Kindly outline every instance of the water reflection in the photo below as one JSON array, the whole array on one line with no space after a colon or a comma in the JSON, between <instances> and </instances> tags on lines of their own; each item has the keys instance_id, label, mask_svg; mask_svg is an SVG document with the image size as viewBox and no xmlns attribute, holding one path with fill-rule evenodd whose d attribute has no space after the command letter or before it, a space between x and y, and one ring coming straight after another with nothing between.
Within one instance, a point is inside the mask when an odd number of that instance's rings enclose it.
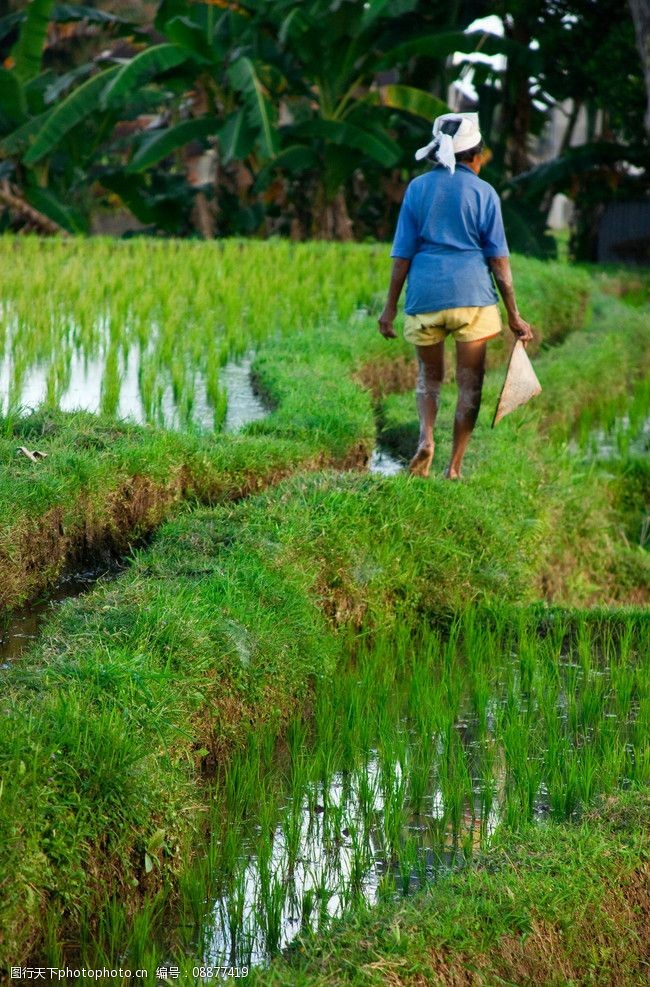
<instances>
[{"instance_id":1,"label":"water reflection","mask_svg":"<svg viewBox=\"0 0 650 987\"><path fill-rule=\"evenodd\" d=\"M397 761L388 767L385 759L374 749L359 772L335 772L328 785L308 785L301 799L288 802L268 842L259 828L244 849L229 892L216 900L212 909L212 927L206 949L208 965L264 965L273 953L286 948L303 929L317 931L361 902L371 907L384 897L412 893L445 869L463 864L469 843L473 848L490 839L500 822L499 797L505 783L505 768L496 771L496 791L486 800L483 780L476 779L472 796L463 807L460 834L453 831L445 796L433 779L417 813L408 810L408 768ZM434 745L440 755L442 741Z\"/></svg>"},{"instance_id":2,"label":"water reflection","mask_svg":"<svg viewBox=\"0 0 650 987\"><path fill-rule=\"evenodd\" d=\"M41 599L0 617L0 668L8 669L11 663L20 657L34 640L38 638L42 625L58 604L89 591L102 576L114 575L118 567L116 566L81 571L72 576L62 578L49 592L46 599Z\"/></svg>"},{"instance_id":3,"label":"water reflection","mask_svg":"<svg viewBox=\"0 0 650 987\"><path fill-rule=\"evenodd\" d=\"M627 414L616 419L612 425L606 428L598 428L591 430L587 436L580 441L573 440L568 447L573 454L582 454L586 459L604 462L614 462L624 457L644 457L650 453L650 417L646 416L642 419L633 421Z\"/></svg>"},{"instance_id":4,"label":"water reflection","mask_svg":"<svg viewBox=\"0 0 650 987\"><path fill-rule=\"evenodd\" d=\"M270 414L268 407L253 389L251 378L251 367L254 355L250 350L242 359L230 361L221 369L220 378L228 396L226 416L223 427L224 431L230 433L239 431L248 423L265 418Z\"/></svg>"},{"instance_id":5,"label":"water reflection","mask_svg":"<svg viewBox=\"0 0 650 987\"><path fill-rule=\"evenodd\" d=\"M368 468L370 472L385 476L391 476L396 475L404 471L405 467L405 463L383 448L378 447L373 450Z\"/></svg>"},{"instance_id":6,"label":"water reflection","mask_svg":"<svg viewBox=\"0 0 650 987\"><path fill-rule=\"evenodd\" d=\"M225 432L237 432L250 422L268 416L269 409L254 391L250 376L253 354L249 352L242 359L232 359L219 369L218 378L210 388L206 375L199 371L171 373L156 364L155 347L149 346L144 351L134 347L125 350L101 349L94 356L74 350L65 358L61 367L54 369L38 363L21 370L8 355L0 359L0 413L16 409L33 410L45 403L65 411L82 410L140 424L149 423L172 429L191 426L207 432L222 427ZM222 408L225 403L225 418Z\"/></svg>"}]
</instances>

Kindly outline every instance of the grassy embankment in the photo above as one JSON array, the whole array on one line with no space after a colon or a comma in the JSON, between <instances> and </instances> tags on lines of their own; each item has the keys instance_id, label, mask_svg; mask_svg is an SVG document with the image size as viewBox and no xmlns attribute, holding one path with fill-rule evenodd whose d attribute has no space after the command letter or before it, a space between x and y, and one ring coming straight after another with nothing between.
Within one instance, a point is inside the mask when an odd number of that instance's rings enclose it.
<instances>
[{"instance_id":1,"label":"grassy embankment","mask_svg":"<svg viewBox=\"0 0 650 987\"><path fill-rule=\"evenodd\" d=\"M590 385L579 391L569 373L558 374L546 401L491 435L489 470L461 485L325 475L291 480L263 498L179 520L163 531L152 550L139 555L130 573L62 611L41 647L7 677L3 747L6 775L2 874L7 876L4 939L13 956L23 955L42 932L45 906L72 919L91 913L118 887L127 899L136 880L146 887L185 858L208 792L197 786L198 772L262 720L279 724L308 692L310 678L330 674L342 651L331 622L358 624L392 614L439 613L494 594L515 601L533 600L554 520L550 509L565 493L555 472L549 482L533 425L552 408L557 435L568 429L599 387L599 375L614 355L622 359L632 378L645 368L637 347L613 328L569 339L561 351ZM348 373L378 350L344 326L323 336L303 335L290 343L294 361L309 363L299 388L286 344L275 343L257 366L263 384L280 404L274 417L250 429L261 448L274 435L287 442L324 441L353 408L361 408L353 449L371 418L370 398L348 382ZM574 530L575 546L594 533ZM539 485L551 492L540 511ZM147 875L146 854L160 863ZM559 477L565 483L572 469L566 462ZM355 428L344 432L348 449ZM495 510L485 512L486 496Z\"/></svg>"},{"instance_id":2,"label":"grassy embankment","mask_svg":"<svg viewBox=\"0 0 650 987\"><path fill-rule=\"evenodd\" d=\"M349 379L351 368L367 367L361 378L384 389L409 386L414 376L409 347L384 342L360 313L379 310L388 262L384 247L230 242L224 245L96 241L49 242L0 238L0 256L7 259L7 277L3 284L1 361L7 361L9 410L0 427L0 456L5 464L0 481L0 607L14 607L42 591L72 565L90 561L107 551L122 553L185 500L213 503L246 495L298 468L363 465L373 444L375 428L371 400ZM205 377L216 420L224 416L218 371L228 357L272 336L281 336L273 355L258 363L262 387L279 410L261 430L263 437L200 437L189 426L197 375ZM540 338L556 340L584 322L588 292L587 276L520 258L516 260L520 291ZM111 417L118 406L122 362L135 350L139 362L141 399L147 418L157 421L165 388L172 387L187 434L117 424ZM99 361L104 419L58 413L54 410L70 378L72 361ZM17 407L23 382L36 367L48 379L46 410L24 418ZM14 454L22 445L48 454L38 465ZM161 291L171 270L182 270L169 291ZM274 298L273 305L259 305L259 299ZM283 346L281 338L295 339L295 345Z\"/></svg>"},{"instance_id":3,"label":"grassy embankment","mask_svg":"<svg viewBox=\"0 0 650 987\"><path fill-rule=\"evenodd\" d=\"M293 246L286 244L209 244L95 241L45 241L2 237L0 247L4 275L0 343L0 364L10 384L0 399L6 413L0 429L0 455L5 466L0 479L0 607L14 607L47 587L67 567L110 550L122 552L135 540L154 529L183 499L210 503L245 495L297 468L363 463L373 442L374 422L367 397L341 379L342 412L335 420L321 406L314 408L313 427L288 443L269 431L263 440L227 436L200 438L190 421L198 377L202 377L217 424L224 418L224 397L219 380L220 367L229 358L275 334L286 335L350 318L361 305L370 306L384 275L385 251L379 247L335 250L333 245ZM175 434L115 423L125 365L134 352L138 363L140 397L147 421L159 422L163 397L170 388L184 431ZM74 362L95 365L101 378L101 418L56 413L56 407L72 376ZM46 378L45 409L25 418L20 407L23 385L34 371ZM14 454L21 444L48 454L38 465ZM332 366L331 373L346 377L341 367ZM380 348L373 336L370 357ZM272 307L258 302L273 297Z\"/></svg>"},{"instance_id":4,"label":"grassy embankment","mask_svg":"<svg viewBox=\"0 0 650 987\"><path fill-rule=\"evenodd\" d=\"M499 377L488 376L484 390L484 406L468 456L467 497L483 491L490 506L489 516L480 518L481 527L499 519L498 511L521 513L516 502L504 501L506 488L515 493L527 486L531 498L530 523L544 524L543 543L534 577L536 597L585 605L622 602L642 602L647 599L648 555L640 549L649 470L643 458L627 452L630 437L647 419L649 399L648 369L650 346L646 312L635 312L609 299L599 299L590 331L572 335L565 345L551 348L535 364L544 390L540 398L516 414L506 428L490 429L490 416L497 399ZM381 440L406 457L417 441L417 423L409 395L390 395L381 403ZM619 461L603 462L586 454L589 432L599 426L612 428L623 413L630 418L629 427L621 432ZM450 429L438 429L437 470L445 463L450 451ZM443 391L442 421L452 413L454 395Z\"/></svg>"}]
</instances>

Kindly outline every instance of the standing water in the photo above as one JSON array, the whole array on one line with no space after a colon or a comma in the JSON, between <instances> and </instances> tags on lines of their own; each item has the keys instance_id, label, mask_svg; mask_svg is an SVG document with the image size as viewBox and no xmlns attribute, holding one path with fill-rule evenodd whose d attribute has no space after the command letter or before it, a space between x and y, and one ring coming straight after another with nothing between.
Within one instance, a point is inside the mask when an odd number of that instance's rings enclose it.
<instances>
[{"instance_id":1,"label":"standing water","mask_svg":"<svg viewBox=\"0 0 650 987\"><path fill-rule=\"evenodd\" d=\"M232 360L221 369L220 379L226 389L227 397L227 409L223 430L229 433L238 432L248 423L265 418L270 414L268 407L254 391L251 380L251 367L254 355L251 351L238 361Z\"/></svg>"},{"instance_id":2,"label":"standing water","mask_svg":"<svg viewBox=\"0 0 650 987\"><path fill-rule=\"evenodd\" d=\"M385 476L393 476L403 472L405 468L405 463L386 450L380 447L376 447L372 453L368 468L370 472Z\"/></svg>"},{"instance_id":3,"label":"standing water","mask_svg":"<svg viewBox=\"0 0 650 987\"><path fill-rule=\"evenodd\" d=\"M575 817L597 792L643 780L645 734L639 705L642 693L647 696L648 670L639 659L648 646L647 631L632 621L600 625L555 615L542 619L518 615L509 624L468 618L459 634L453 627L448 639L428 627L414 633L404 626L364 643L317 697L313 719L291 722L284 747L256 732L247 751L228 762L216 788L212 846L195 874L184 883L188 899L182 912L203 917L191 939L184 935L185 951L211 967L263 965L303 931L323 931L334 918L382 900L412 893L451 867L464 866L476 851L486 846L500 825L515 829L530 822Z\"/></svg>"},{"instance_id":4,"label":"standing water","mask_svg":"<svg viewBox=\"0 0 650 987\"><path fill-rule=\"evenodd\" d=\"M0 669L9 667L9 663L19 658L34 640L38 638L42 625L58 604L87 592L95 585L100 577L116 573L116 567L109 569L104 567L99 569L89 569L76 573L72 576L62 578L49 592L46 599L40 599L16 610L0 618Z\"/></svg>"}]
</instances>

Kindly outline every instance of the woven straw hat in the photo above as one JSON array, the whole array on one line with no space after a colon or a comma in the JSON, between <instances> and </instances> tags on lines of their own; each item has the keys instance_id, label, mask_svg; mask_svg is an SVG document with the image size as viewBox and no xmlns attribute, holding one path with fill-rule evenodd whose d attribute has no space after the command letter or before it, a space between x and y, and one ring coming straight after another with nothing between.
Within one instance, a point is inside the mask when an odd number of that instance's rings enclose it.
<instances>
[{"instance_id":1,"label":"woven straw hat","mask_svg":"<svg viewBox=\"0 0 650 987\"><path fill-rule=\"evenodd\" d=\"M512 351L503 387L499 399L492 424L492 428L506 415L527 402L533 397L541 393L542 389L522 342L517 340Z\"/></svg>"}]
</instances>

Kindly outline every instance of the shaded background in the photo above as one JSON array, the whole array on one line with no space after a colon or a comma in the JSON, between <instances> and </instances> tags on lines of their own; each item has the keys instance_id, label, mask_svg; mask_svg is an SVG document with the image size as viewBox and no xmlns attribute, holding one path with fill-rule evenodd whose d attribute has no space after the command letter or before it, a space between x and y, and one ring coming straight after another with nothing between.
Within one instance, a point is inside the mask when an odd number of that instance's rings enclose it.
<instances>
[{"instance_id":1,"label":"shaded background","mask_svg":"<svg viewBox=\"0 0 650 987\"><path fill-rule=\"evenodd\" d=\"M428 140L432 117L447 110L477 110L491 158L483 174L501 192L509 241L513 249L542 256L556 254L559 239L547 230L570 228L569 254L577 259L650 263L650 206L647 171L648 0L499 0L432 0L261 0L241 3L236 0L72 3L0 1L0 225L1 229L215 237L242 235L337 239L390 238L405 185L416 172L413 151Z\"/></svg>"}]
</instances>

